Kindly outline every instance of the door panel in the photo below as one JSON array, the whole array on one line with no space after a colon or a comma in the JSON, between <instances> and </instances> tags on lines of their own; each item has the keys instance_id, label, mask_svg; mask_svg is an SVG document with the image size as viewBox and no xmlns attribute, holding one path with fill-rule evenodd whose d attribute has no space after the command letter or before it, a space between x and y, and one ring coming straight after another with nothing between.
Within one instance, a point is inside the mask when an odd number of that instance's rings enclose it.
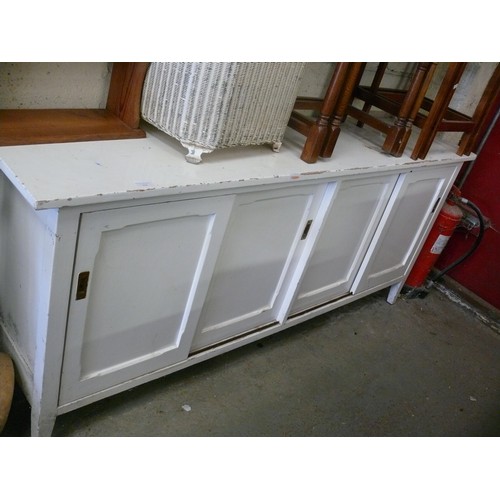
<instances>
[{"instance_id":1,"label":"door panel","mask_svg":"<svg viewBox=\"0 0 500 500\"><path fill-rule=\"evenodd\" d=\"M385 283L393 283L404 276L417 249L418 243L429 226L431 217L438 207L439 202L450 187L452 177L457 170L449 167L422 169L401 174L387 207L379 227L368 250L367 255L353 286L353 292L357 293Z\"/></svg>"},{"instance_id":2,"label":"door panel","mask_svg":"<svg viewBox=\"0 0 500 500\"><path fill-rule=\"evenodd\" d=\"M182 360L187 357L223 234L228 220L233 197L220 197L214 199L189 201L88 213L82 216L74 279L74 293L71 301L68 328L68 341L65 352L61 398L63 403L108 387L137 376ZM78 282L82 273L90 273L86 294L82 297Z\"/></svg>"},{"instance_id":3,"label":"door panel","mask_svg":"<svg viewBox=\"0 0 500 500\"><path fill-rule=\"evenodd\" d=\"M193 342L194 351L230 337L264 325L282 320L280 313L290 299L289 286L299 264L307 239L301 239L308 221L313 219L322 203L330 203L325 197L331 196L332 189L327 189L326 185L313 185L266 191L238 196L224 240L201 320L199 330Z\"/></svg>"},{"instance_id":4,"label":"door panel","mask_svg":"<svg viewBox=\"0 0 500 500\"><path fill-rule=\"evenodd\" d=\"M349 293L358 269L384 210L398 176L397 174L343 181L335 194L331 207L322 228L302 281L291 312L294 314L340 297Z\"/></svg>"}]
</instances>

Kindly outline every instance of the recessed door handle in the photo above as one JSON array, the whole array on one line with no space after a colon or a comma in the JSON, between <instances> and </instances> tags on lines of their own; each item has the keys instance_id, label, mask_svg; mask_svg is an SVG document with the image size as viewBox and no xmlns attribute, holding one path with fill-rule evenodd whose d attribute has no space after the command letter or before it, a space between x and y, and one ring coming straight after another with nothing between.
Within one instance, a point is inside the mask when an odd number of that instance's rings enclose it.
<instances>
[{"instance_id":1,"label":"recessed door handle","mask_svg":"<svg viewBox=\"0 0 500 500\"><path fill-rule=\"evenodd\" d=\"M76 300L81 300L86 298L89 280L90 272L86 271L85 272L81 272L78 277L78 280L76 292Z\"/></svg>"},{"instance_id":2,"label":"recessed door handle","mask_svg":"<svg viewBox=\"0 0 500 500\"><path fill-rule=\"evenodd\" d=\"M308 220L304 229L301 239L302 240L306 239L313 221L314 220Z\"/></svg>"}]
</instances>

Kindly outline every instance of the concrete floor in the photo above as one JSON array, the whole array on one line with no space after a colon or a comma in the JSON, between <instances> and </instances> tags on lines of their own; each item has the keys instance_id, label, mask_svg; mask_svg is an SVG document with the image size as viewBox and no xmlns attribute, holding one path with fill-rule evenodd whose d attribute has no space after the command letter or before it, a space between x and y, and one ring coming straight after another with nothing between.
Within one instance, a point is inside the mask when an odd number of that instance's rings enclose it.
<instances>
[{"instance_id":1,"label":"concrete floor","mask_svg":"<svg viewBox=\"0 0 500 500\"><path fill-rule=\"evenodd\" d=\"M59 417L54 430L56 436L500 436L500 335L434 288L425 299L400 299L392 306L385 302L385 291L351 304L281 333L158 380ZM29 436L29 406L17 389L4 436Z\"/></svg>"}]
</instances>

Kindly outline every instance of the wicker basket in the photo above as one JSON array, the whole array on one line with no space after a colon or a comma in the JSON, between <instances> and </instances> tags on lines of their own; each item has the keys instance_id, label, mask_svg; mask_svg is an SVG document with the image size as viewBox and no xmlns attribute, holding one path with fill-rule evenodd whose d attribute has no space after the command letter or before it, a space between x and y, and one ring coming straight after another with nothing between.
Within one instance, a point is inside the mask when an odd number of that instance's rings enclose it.
<instances>
[{"instance_id":1,"label":"wicker basket","mask_svg":"<svg viewBox=\"0 0 500 500\"><path fill-rule=\"evenodd\" d=\"M278 152L296 97L304 63L252 63L230 62L223 63L211 62L179 62L175 63L152 63L146 76L143 91L141 111L142 117L157 128L179 140L188 150L187 162L200 163L202 153L207 153L219 148L254 145L268 143L273 145L273 150Z\"/></svg>"}]
</instances>

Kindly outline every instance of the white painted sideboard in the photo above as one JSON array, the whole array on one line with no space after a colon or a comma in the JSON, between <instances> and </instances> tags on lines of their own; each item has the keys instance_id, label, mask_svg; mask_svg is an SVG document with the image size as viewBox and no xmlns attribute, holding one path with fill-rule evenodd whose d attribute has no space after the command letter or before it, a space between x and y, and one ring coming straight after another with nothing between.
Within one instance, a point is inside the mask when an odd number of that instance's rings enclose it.
<instances>
[{"instance_id":1,"label":"white painted sideboard","mask_svg":"<svg viewBox=\"0 0 500 500\"><path fill-rule=\"evenodd\" d=\"M188 164L178 143L149 127L146 139L11 147L0 148L0 284L1 345L14 359L19 381L32 407L32 435L50 436L56 416L165 375L279 331L389 286L389 302L394 302L418 252L463 162L473 158L460 158L438 142L424 162L390 157L378 152L377 138L364 131L362 136L343 130L333 158L309 165L299 159L303 138L289 130L279 154L264 146L215 151L200 165Z\"/></svg>"}]
</instances>

